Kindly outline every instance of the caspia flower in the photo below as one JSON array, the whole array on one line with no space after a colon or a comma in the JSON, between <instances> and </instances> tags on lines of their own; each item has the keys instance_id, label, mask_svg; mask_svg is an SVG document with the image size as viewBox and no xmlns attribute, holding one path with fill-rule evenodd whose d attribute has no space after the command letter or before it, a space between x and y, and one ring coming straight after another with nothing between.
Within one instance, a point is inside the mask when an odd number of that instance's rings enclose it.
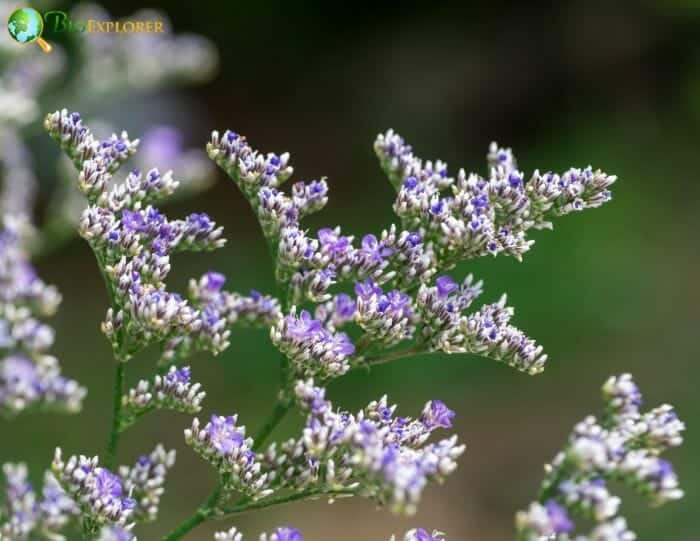
<instances>
[{"instance_id":1,"label":"caspia flower","mask_svg":"<svg viewBox=\"0 0 700 541\"><path fill-rule=\"evenodd\" d=\"M296 382L295 395L308 416L302 435L299 439L291 440L280 446L272 445L265 454L264 463L271 486L303 488L324 487L329 489L348 488L389 507L393 512L411 514L415 512L423 490L430 481L441 481L456 469L456 459L464 452L465 446L457 444L456 436L432 443L427 441L433 431L440 428L450 428L454 413L439 401L428 402L419 420L395 416L396 407L388 404L386 397L371 403L356 415L342 411L334 411L332 405L325 397L325 390L309 380Z\"/></svg>"},{"instance_id":2,"label":"caspia flower","mask_svg":"<svg viewBox=\"0 0 700 541\"><path fill-rule=\"evenodd\" d=\"M647 498L652 505L660 505L683 497L672 464L658 456L664 451L681 443L684 424L677 418L670 405L641 414L642 394L629 374L609 378L602 387L606 413L602 423L591 415L576 425L567 445L547 467L540 500L532 503L527 511L521 511L516 518L516 526L525 539L574 532L575 525L571 515L578 515L597 524L588 537L575 537L576 540L632 540L636 538L634 533L628 530L624 519L617 514L622 500L608 491L606 480L620 482L636 490Z\"/></svg>"},{"instance_id":3,"label":"caspia flower","mask_svg":"<svg viewBox=\"0 0 700 541\"><path fill-rule=\"evenodd\" d=\"M168 409L191 414L198 413L201 409L201 404L206 394L201 388L201 384L191 382L191 367L178 368L172 365L165 375L156 374L152 383L146 380L142 380L122 398L123 413L122 426L127 426L135 421L140 416L154 409Z\"/></svg>"},{"instance_id":4,"label":"caspia flower","mask_svg":"<svg viewBox=\"0 0 700 541\"><path fill-rule=\"evenodd\" d=\"M79 504L82 514L90 517L97 525L112 524L123 526L128 524L137 505L136 501L129 497L124 489L122 480L116 475L100 465L97 457L90 458L83 456L70 456L67 461L63 460L61 449L57 447L52 465L52 471L61 486L71 498Z\"/></svg>"},{"instance_id":5,"label":"caspia flower","mask_svg":"<svg viewBox=\"0 0 700 541\"><path fill-rule=\"evenodd\" d=\"M26 465L20 464L5 463L2 468L6 479L4 504L0 509L0 539L11 541L28 539L30 535L38 533L48 538L59 540L65 539L58 533L70 522L76 518L79 513L78 507L60 486L51 472L46 472L44 476L44 482L41 494L37 494L32 485L28 480L28 471Z\"/></svg>"},{"instance_id":6,"label":"caspia flower","mask_svg":"<svg viewBox=\"0 0 700 541\"><path fill-rule=\"evenodd\" d=\"M166 451L160 443L149 455L143 455L137 459L136 463L131 466L120 466L119 473L123 486L123 490L135 503L131 519L142 522L154 521L157 517L161 497L165 490L164 486L166 475L175 463L175 450Z\"/></svg>"},{"instance_id":7,"label":"caspia flower","mask_svg":"<svg viewBox=\"0 0 700 541\"><path fill-rule=\"evenodd\" d=\"M345 333L329 331L319 320L314 319L308 311L302 310L297 317L295 308L291 313L280 320L271 330L271 340L289 359L296 372L304 377L317 376L324 378L340 376L348 371L350 367L348 360L355 351L355 347Z\"/></svg>"},{"instance_id":8,"label":"caspia flower","mask_svg":"<svg viewBox=\"0 0 700 541\"><path fill-rule=\"evenodd\" d=\"M97 541L137 541L137 537L129 530L116 526L106 526L101 529Z\"/></svg>"},{"instance_id":9,"label":"caspia flower","mask_svg":"<svg viewBox=\"0 0 700 541\"><path fill-rule=\"evenodd\" d=\"M542 347L510 323L514 310L506 305L505 294L497 303L482 306L479 311L468 315L461 314L481 292L482 286L481 282L474 283L470 274L460 286L448 276L442 276L437 279L434 286L421 285L417 295L416 304L423 320L422 339L431 350L441 350L448 353L475 353L504 362L517 369L533 375L543 371L547 358Z\"/></svg>"},{"instance_id":10,"label":"caspia flower","mask_svg":"<svg viewBox=\"0 0 700 541\"><path fill-rule=\"evenodd\" d=\"M262 471L262 466L257 455L253 450L253 439L246 436L245 426L237 426L237 416L225 416L212 415L210 421L203 428L196 417L193 421L191 427L185 430L185 440L199 455L210 463L226 481L226 489L232 491L239 491L255 499L259 499L269 495L273 492L269 487L268 474Z\"/></svg>"},{"instance_id":11,"label":"caspia flower","mask_svg":"<svg viewBox=\"0 0 700 541\"><path fill-rule=\"evenodd\" d=\"M29 247L33 231L25 218L5 215L0 232L0 413L13 415L33 406L71 413L80 411L86 390L76 382L63 376L57 359L47 353L54 341L54 331L50 326L42 322L41 318L54 315L62 298L55 287L48 285L41 280L29 260Z\"/></svg>"},{"instance_id":12,"label":"caspia flower","mask_svg":"<svg viewBox=\"0 0 700 541\"><path fill-rule=\"evenodd\" d=\"M431 533L421 528L410 529L401 540L406 541L448 541L444 533L435 530ZM393 536L390 539L390 541L397 541L397 537Z\"/></svg>"},{"instance_id":13,"label":"caspia flower","mask_svg":"<svg viewBox=\"0 0 700 541\"><path fill-rule=\"evenodd\" d=\"M303 537L300 531L291 527L279 527L269 535L264 533L259 536L259 541L303 541ZM243 541L244 537L234 526L230 529L222 532L217 532L214 536L214 541Z\"/></svg>"},{"instance_id":14,"label":"caspia flower","mask_svg":"<svg viewBox=\"0 0 700 541\"><path fill-rule=\"evenodd\" d=\"M595 208L610 200L609 187L617 178L589 167L584 169L572 168L561 174L534 172L529 181L525 181L525 175L519 170L512 151L492 143L488 151L489 173L488 179L460 169L456 177L451 177L444 161L424 161L414 155L412 147L399 135L390 130L376 138L374 147L382 168L397 191L394 210L407 226L422 230L427 239L434 241L441 270L449 268L459 260L491 254L505 253L520 259L534 241L528 240L526 234L530 228L551 228L550 218L589 208Z\"/></svg>"}]
</instances>

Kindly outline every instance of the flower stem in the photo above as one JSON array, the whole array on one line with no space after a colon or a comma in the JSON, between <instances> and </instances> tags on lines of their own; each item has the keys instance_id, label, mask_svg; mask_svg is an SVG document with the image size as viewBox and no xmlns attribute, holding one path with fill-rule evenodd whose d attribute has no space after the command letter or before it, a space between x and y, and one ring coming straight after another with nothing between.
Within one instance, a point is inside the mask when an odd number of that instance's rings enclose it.
<instances>
[{"instance_id":1,"label":"flower stem","mask_svg":"<svg viewBox=\"0 0 700 541\"><path fill-rule=\"evenodd\" d=\"M347 489L329 490L320 488L318 489L310 489L299 492L278 497L249 502L245 501L228 508L224 508L216 515L216 519L228 518L229 516L266 508L314 498L314 497L333 496L350 496L356 494L356 489Z\"/></svg>"},{"instance_id":2,"label":"flower stem","mask_svg":"<svg viewBox=\"0 0 700 541\"><path fill-rule=\"evenodd\" d=\"M169 534L163 537L162 541L175 541L181 538L190 531L217 513L217 505L220 499L223 486L220 482L204 503L189 517L182 522L178 527ZM267 438L282 420L293 405L293 401L280 398L277 403L271 415L254 438L254 446L253 450L259 450ZM261 502L252 502L250 503L243 503L233 507L231 513L239 513L248 508L260 508L278 504L276 502L261 506ZM300 498L293 498L287 501L293 501ZM271 502L276 499L271 499L264 502ZM278 503L286 503L281 501Z\"/></svg>"},{"instance_id":3,"label":"flower stem","mask_svg":"<svg viewBox=\"0 0 700 541\"><path fill-rule=\"evenodd\" d=\"M427 353L427 351L423 345L416 345L408 349L395 351L380 355L365 358L363 362L357 365L356 368L367 368L402 358Z\"/></svg>"},{"instance_id":4,"label":"flower stem","mask_svg":"<svg viewBox=\"0 0 700 541\"><path fill-rule=\"evenodd\" d=\"M105 467L113 470L116 457L117 450L120 438L122 421L121 416L123 391L125 375L125 363L118 359L116 370L113 395L113 405L112 424L105 452L104 463Z\"/></svg>"},{"instance_id":5,"label":"flower stem","mask_svg":"<svg viewBox=\"0 0 700 541\"><path fill-rule=\"evenodd\" d=\"M284 418L291 408L293 404L291 400L280 398L276 404L271 415L255 435L253 440L254 442L253 450L258 451L260 450L269 436Z\"/></svg>"},{"instance_id":6,"label":"flower stem","mask_svg":"<svg viewBox=\"0 0 700 541\"><path fill-rule=\"evenodd\" d=\"M189 517L181 523L169 534L162 538L162 541L175 541L180 539L213 515L220 498L223 484L219 483L216 489L210 495L204 503Z\"/></svg>"}]
</instances>

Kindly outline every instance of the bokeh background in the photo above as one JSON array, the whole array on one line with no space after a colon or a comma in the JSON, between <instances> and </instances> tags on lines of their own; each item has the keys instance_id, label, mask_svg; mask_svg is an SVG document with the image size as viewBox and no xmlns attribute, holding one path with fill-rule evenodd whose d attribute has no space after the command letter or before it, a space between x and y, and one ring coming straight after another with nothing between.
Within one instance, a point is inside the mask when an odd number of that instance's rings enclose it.
<instances>
[{"instance_id":1,"label":"bokeh background","mask_svg":"<svg viewBox=\"0 0 700 541\"><path fill-rule=\"evenodd\" d=\"M470 272L485 280L485 300L492 301L506 291L517 310L515 323L543 344L551 357L546 373L533 378L476 356L456 355L406 359L333 382L329 392L335 402L353 410L386 392L409 415L428 399L440 397L458 412L456 430L469 447L456 474L442 487L428 489L419 514L409 519L395 518L367 502L307 503L241 516L236 524L250 534L287 522L303 530L308 540L383 540L416 525L445 530L453 541L494 541L512 538L513 515L535 496L544 464L563 443L574 423L600 407L599 387L608 376L630 370L641 385L648 406L671 401L688 424L686 445L671 454L688 497L650 514L641 499L629 493L623 510L642 541L697 541L700 439L700 349L698 345L700 194L700 3L694 0L518 2L216 2L209 0L175 3L162 0L148 3L170 15L176 30L197 32L213 40L220 52L220 75L210 83L173 94L168 90L134 102L125 94L104 105L102 114L135 135L145 128L143 118L185 128L187 143L204 148L210 130L230 128L247 135L256 149L291 152L297 180L328 176L332 198L325 211L310 218L310 228L339 224L354 234L381 230L392 222L392 191L377 166L371 147L375 134L392 126L410 141L418 155L485 173L485 154L490 140L513 147L524 171L592 165L619 175L611 205L557 221L554 232L535 232L536 244L522 263L505 257L468 262L453 272L458 277ZM67 374L90 387L84 413L78 416L26 415L15 421L0 420L0 461L26 459L36 473L48 465L56 444L71 452L98 453L104 443L109 420L112 370L109 348L98 329L108 301L88 247L77 237L38 262L41 277L59 287L65 299L56 319L57 353ZM170 206L173 215L203 209L225 226L229 244L217 253L175 259L172 283L183 289L189 277L212 268L226 272L231 289L273 291L273 279L264 243L254 218L234 185L217 172L217 184L210 191ZM239 413L248 427L257 427L272 407L277 380L277 356L264 331L236 330L229 350L217 358L203 356L191 361L197 377L209 392L204 412ZM193 510L215 482L211 470L182 444L187 417L157 413L126 435L119 456L125 464L160 441L178 449L178 463L169 481L159 522L138 532L141 539L155 539ZM102 5L120 17L144 6L139 1L105 0ZM153 360L147 355L129 365L131 380L149 372ZM303 420L292 415L278 432L279 438L292 435ZM214 527L204 526L186 539L209 540ZM69 99L50 107L75 107Z\"/></svg>"}]
</instances>

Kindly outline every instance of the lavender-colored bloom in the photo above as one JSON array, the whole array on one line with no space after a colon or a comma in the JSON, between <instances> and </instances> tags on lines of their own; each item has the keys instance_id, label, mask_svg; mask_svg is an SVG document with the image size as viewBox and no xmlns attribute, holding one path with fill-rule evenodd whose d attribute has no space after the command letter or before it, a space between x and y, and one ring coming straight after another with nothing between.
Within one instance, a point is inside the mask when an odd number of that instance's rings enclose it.
<instances>
[{"instance_id":1,"label":"lavender-colored bloom","mask_svg":"<svg viewBox=\"0 0 700 541\"><path fill-rule=\"evenodd\" d=\"M285 153L280 155L272 154L264 155L252 149L245 139L232 131L225 131L222 136L218 132L214 131L207 146L207 151L211 159L215 161L237 184L243 193L250 199L256 196L259 190L264 187L277 188L290 177L293 171L292 167L288 165L289 155Z\"/></svg>"},{"instance_id":2,"label":"lavender-colored bloom","mask_svg":"<svg viewBox=\"0 0 700 541\"><path fill-rule=\"evenodd\" d=\"M74 381L66 378L61 375L57 360L53 356L44 355L38 356L35 362L21 355L10 355L0 361L0 411L10 414L15 414L29 407L36 405L59 411L72 413L80 411L86 390Z\"/></svg>"},{"instance_id":3,"label":"lavender-colored bloom","mask_svg":"<svg viewBox=\"0 0 700 541\"><path fill-rule=\"evenodd\" d=\"M619 517L609 522L603 523L595 527L588 538L589 541L635 541L637 538L636 534L628 529L625 518Z\"/></svg>"},{"instance_id":4,"label":"lavender-colored bloom","mask_svg":"<svg viewBox=\"0 0 700 541\"><path fill-rule=\"evenodd\" d=\"M166 374L155 376L152 383L146 380L142 380L122 397L122 426L125 427L131 424L141 415L155 409L169 409L185 413L193 414L201 411L201 404L206 394L199 383L191 382L191 371L189 367L178 368L172 365Z\"/></svg>"},{"instance_id":5,"label":"lavender-colored bloom","mask_svg":"<svg viewBox=\"0 0 700 541\"><path fill-rule=\"evenodd\" d=\"M261 471L261 465L256 454L252 449L253 443L252 439L245 436L245 427L237 425L237 416L222 416L212 415L210 421L202 428L198 419L194 418L191 428L185 429L185 440L197 453L214 466L219 473L227 479L226 490L241 492L255 499L262 498L272 493L268 486L268 474Z\"/></svg>"},{"instance_id":6,"label":"lavender-colored bloom","mask_svg":"<svg viewBox=\"0 0 700 541\"><path fill-rule=\"evenodd\" d=\"M164 492L164 486L166 475L175 463L175 450L166 451L162 445L158 445L150 454L139 457L133 466L120 466L119 471L120 477L123 481L123 489L135 502L132 519L140 521L154 521L157 517L161 497Z\"/></svg>"},{"instance_id":7,"label":"lavender-colored bloom","mask_svg":"<svg viewBox=\"0 0 700 541\"><path fill-rule=\"evenodd\" d=\"M347 335L341 332L333 332L325 328L319 320L313 318L309 312L304 310L297 316L293 309L290 314L281 319L271 330L271 340L289 359L293 367L297 373L306 377L318 375L322 377L334 377L344 374L349 368L349 357L354 354L355 348Z\"/></svg>"},{"instance_id":8,"label":"lavender-colored bloom","mask_svg":"<svg viewBox=\"0 0 700 541\"><path fill-rule=\"evenodd\" d=\"M328 186L325 180L314 180L309 183L297 182L293 185L292 192L293 203L298 212L301 217L320 211L326 204L328 200Z\"/></svg>"},{"instance_id":9,"label":"lavender-colored bloom","mask_svg":"<svg viewBox=\"0 0 700 541\"><path fill-rule=\"evenodd\" d=\"M433 400L428 403L423 411L421 419L426 428L430 429L435 427L452 428L452 419L456 416L455 412L451 410L440 400Z\"/></svg>"},{"instance_id":10,"label":"lavender-colored bloom","mask_svg":"<svg viewBox=\"0 0 700 541\"><path fill-rule=\"evenodd\" d=\"M431 533L421 528L416 528L408 531L403 538L403 541L447 541L445 534L436 530ZM395 535L391 537L390 541L396 541Z\"/></svg>"},{"instance_id":11,"label":"lavender-colored bloom","mask_svg":"<svg viewBox=\"0 0 700 541\"><path fill-rule=\"evenodd\" d=\"M126 525L136 506L136 502L126 495L120 478L105 468L99 466L97 457L92 458L72 456L66 461L63 460L61 450L57 448L52 466L52 471L64 490L80 505L82 513L89 516L98 524L114 524L122 526Z\"/></svg>"},{"instance_id":12,"label":"lavender-colored bloom","mask_svg":"<svg viewBox=\"0 0 700 541\"><path fill-rule=\"evenodd\" d=\"M339 328L351 321L354 321L357 307L356 302L352 297L345 293L339 293L335 297L323 304L318 305L314 315L316 319L320 321L326 326L333 329Z\"/></svg>"},{"instance_id":13,"label":"lavender-colored bloom","mask_svg":"<svg viewBox=\"0 0 700 541\"><path fill-rule=\"evenodd\" d=\"M412 337L417 319L414 313L411 296L398 290L393 290L385 294L381 287L377 286L370 278L364 282L356 284L355 289L357 296L357 309L355 320L367 333L374 341L388 345L392 345Z\"/></svg>"},{"instance_id":14,"label":"lavender-colored bloom","mask_svg":"<svg viewBox=\"0 0 700 541\"><path fill-rule=\"evenodd\" d=\"M621 501L619 497L614 496L610 494L607 488L605 480L601 478L578 482L567 480L560 484L559 490L566 505L578 513L591 518L599 522L607 520L613 517L617 514Z\"/></svg>"},{"instance_id":15,"label":"lavender-colored bloom","mask_svg":"<svg viewBox=\"0 0 700 541\"><path fill-rule=\"evenodd\" d=\"M642 403L642 398L638 387L634 382L630 374L623 374L618 377L612 377L603 385L603 394L604 398L613 412L617 415L633 415L637 414Z\"/></svg>"},{"instance_id":16,"label":"lavender-colored bloom","mask_svg":"<svg viewBox=\"0 0 700 541\"><path fill-rule=\"evenodd\" d=\"M394 415L395 407L387 404L386 397L369 405L356 415L341 411L335 412L323 389L314 386L313 381L298 381L295 388L295 394L308 415L306 426L300 439L290 441L278 449L274 446L269 449L264 463L278 472L271 480L275 485L295 487L316 486L356 487L358 494L372 498L398 512L411 514L415 512L422 492L429 482L442 480L456 468L455 460L464 452L464 446L457 445L456 436L433 443L427 441L431 433L437 426L428 427L420 421Z\"/></svg>"},{"instance_id":17,"label":"lavender-colored bloom","mask_svg":"<svg viewBox=\"0 0 700 541\"><path fill-rule=\"evenodd\" d=\"M86 390L74 381L63 377L57 359L45 353L54 343L54 330L37 318L54 314L60 302L60 296L56 289L42 281L29 261L28 246L32 231L25 220L8 215L4 217L0 235L0 413L14 415L29 407L40 406L70 413L80 411Z\"/></svg>"},{"instance_id":18,"label":"lavender-colored bloom","mask_svg":"<svg viewBox=\"0 0 700 541\"><path fill-rule=\"evenodd\" d=\"M303 541L303 537L300 531L294 528L288 527L279 527L272 533L268 535L264 533L259 536L259 541ZM243 541L244 536L234 527L226 531L218 532L214 535L214 541Z\"/></svg>"},{"instance_id":19,"label":"lavender-colored bloom","mask_svg":"<svg viewBox=\"0 0 700 541\"><path fill-rule=\"evenodd\" d=\"M552 510L560 511L563 505L569 512L577 513L598 523L587 539L603 540L635 540L634 534L628 531L625 520L616 516L621 500L607 491L606 479L621 482L646 496L652 504L659 505L681 498L683 494L671 464L657 455L679 441L682 424L671 411L670 406L658 408L648 413L638 413L642 398L639 389L628 374L609 379L602 387L607 410L604 424L599 423L595 417L589 416L576 425L565 448L547 466L541 493L555 502L556 508L547 501L547 517L551 520ZM546 536L541 527L544 522L541 501L533 503L528 511L519 513L517 521L520 530ZM668 434L662 429L658 432L651 428L661 419L673 426Z\"/></svg>"},{"instance_id":20,"label":"lavender-colored bloom","mask_svg":"<svg viewBox=\"0 0 700 541\"><path fill-rule=\"evenodd\" d=\"M278 527L269 537L269 541L303 541L303 537L300 531L294 528L290 527ZM261 541L267 541L268 538L261 536Z\"/></svg>"},{"instance_id":21,"label":"lavender-colored bloom","mask_svg":"<svg viewBox=\"0 0 700 541\"><path fill-rule=\"evenodd\" d=\"M24 464L15 464L7 463L2 466L6 481L4 504L0 509L0 538L11 540L25 540L34 532L40 532L47 537L60 538L59 533L79 512L77 505L67 495L50 472L46 472L44 476L44 484L40 498L28 480L28 470Z\"/></svg>"},{"instance_id":22,"label":"lavender-colored bloom","mask_svg":"<svg viewBox=\"0 0 700 541\"><path fill-rule=\"evenodd\" d=\"M522 511L517 514L516 519L516 526L519 531L531 533L532 535L546 538L571 532L574 526L565 509L555 502L550 500L545 505L535 502L531 504L527 511Z\"/></svg>"},{"instance_id":23,"label":"lavender-colored bloom","mask_svg":"<svg viewBox=\"0 0 700 541\"><path fill-rule=\"evenodd\" d=\"M520 259L533 243L525 237L528 229L550 227L549 217L598 206L610 199L609 187L616 178L591 169L572 169L560 175L534 173L531 179L525 183L523 174L518 170L512 151L492 144L488 156L490 171L488 179L460 170L456 178L450 177L445 163L424 161L414 156L411 147L392 131L377 137L375 148L380 164L398 192L394 210L410 226L423 229L438 248L437 258L451 267L458 259L467 259L492 254L506 253ZM445 198L443 192L449 188L452 194Z\"/></svg>"},{"instance_id":24,"label":"lavender-colored bloom","mask_svg":"<svg viewBox=\"0 0 700 541\"><path fill-rule=\"evenodd\" d=\"M434 287L421 286L416 299L417 308L420 313L422 321L422 340L433 350L439 350L449 353L474 353L502 361L519 370L532 374L536 374L542 371L548 357L542 353L542 347L510 323L514 310L507 306L505 294L497 303L483 306L478 312L467 315L461 314L481 292L481 282L474 283L470 274L460 286L449 277L443 276L437 279Z\"/></svg>"},{"instance_id":25,"label":"lavender-colored bloom","mask_svg":"<svg viewBox=\"0 0 700 541\"><path fill-rule=\"evenodd\" d=\"M97 541L137 541L137 539L133 533L129 530L118 526L105 526L100 531Z\"/></svg>"}]
</instances>

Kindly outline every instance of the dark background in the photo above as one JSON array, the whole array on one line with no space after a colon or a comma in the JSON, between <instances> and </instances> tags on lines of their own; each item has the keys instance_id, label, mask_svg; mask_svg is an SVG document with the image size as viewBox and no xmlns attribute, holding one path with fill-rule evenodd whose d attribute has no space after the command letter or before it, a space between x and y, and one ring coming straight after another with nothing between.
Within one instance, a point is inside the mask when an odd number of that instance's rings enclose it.
<instances>
[{"instance_id":1,"label":"dark background","mask_svg":"<svg viewBox=\"0 0 700 541\"><path fill-rule=\"evenodd\" d=\"M105 105L104 114L135 135L143 126L141 111L148 110L151 120L186 127L188 144L204 147L210 130L230 128L244 134L262 151L291 151L297 180L329 176L331 202L307 223L311 228L339 224L355 234L378 230L392 223L392 190L377 166L371 147L375 135L391 126L407 138L419 156L485 173L485 154L490 140L513 147L525 172L591 165L619 175L611 205L559 220L553 232L533 233L537 243L521 264L511 258L483 259L459 266L454 276L472 272L485 280L484 300L490 303L506 291L517 310L515 323L544 345L551 358L545 374L532 378L478 357L461 355L406 359L336 381L329 390L337 404L354 409L387 392L410 415L428 399L440 397L458 411L456 430L468 446L458 471L444 486L428 489L417 517L398 519L364 501L301 504L240 517L237 525L250 535L285 522L301 528L309 540L384 540L415 525L444 529L452 541L512 539L514 513L535 497L544 464L563 443L574 423L600 407L599 387L610 374L633 372L650 407L671 401L689 426L685 447L670 453L688 497L650 514L638 496L626 493L623 511L641 541L692 541L700 539L697 522L700 403L697 398L699 229L700 3L690 0L632 2L583 1L545 2L152 2L171 17L175 30L196 32L211 38L220 50L220 75L208 85L170 92ZM55 444L69 452L98 453L108 429L112 371L109 348L98 329L108 301L87 246L78 238L38 264L43 278L58 285L66 298L55 321L58 339L55 350L67 373L91 389L82 416L25 416L14 422L0 421L0 461L26 458L36 472L48 465ZM171 283L182 289L188 278L211 268L226 271L231 289L273 291L271 268L255 220L234 185L218 173L218 183L209 192L169 207L172 215L203 209L225 226L229 244L216 254L176 258ZM255 429L272 406L277 380L275 351L264 331L236 330L229 351L215 359L204 356L192 361L194 373L210 392L203 412L238 413L247 425ZM169 482L159 522L138 532L141 539L153 539L193 510L214 483L213 474L181 441L187 417L157 413L126 435L120 456L126 464L159 441L178 448L179 460ZM143 4L111 0L103 4L116 16L128 15ZM152 354L129 365L134 380L151 369ZM302 421L294 417L279 431L280 437L292 435ZM202 527L187 539L210 539L213 528ZM52 108L77 105L57 102Z\"/></svg>"}]
</instances>

